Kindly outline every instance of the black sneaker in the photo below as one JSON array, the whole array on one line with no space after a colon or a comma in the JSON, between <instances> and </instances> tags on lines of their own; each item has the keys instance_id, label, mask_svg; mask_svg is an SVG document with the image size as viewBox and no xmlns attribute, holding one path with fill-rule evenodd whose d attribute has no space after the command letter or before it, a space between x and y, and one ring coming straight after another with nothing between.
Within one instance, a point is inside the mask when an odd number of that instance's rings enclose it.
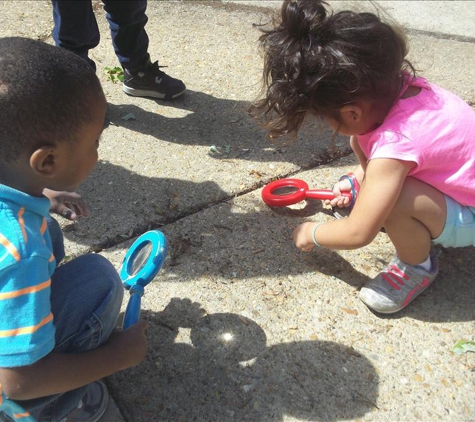
<instances>
[{"instance_id":1,"label":"black sneaker","mask_svg":"<svg viewBox=\"0 0 475 422\"><path fill-rule=\"evenodd\" d=\"M143 97L152 97L167 100L176 98L185 92L186 87L182 81L174 78L161 71L157 61L152 64L149 58L147 63L143 68L135 70L128 69L124 69L123 91L129 95Z\"/></svg>"},{"instance_id":2,"label":"black sneaker","mask_svg":"<svg viewBox=\"0 0 475 422\"><path fill-rule=\"evenodd\" d=\"M106 385L101 381L95 381L87 386L86 391L77 408L68 414L61 422L97 422L104 414L107 408L109 401L109 394Z\"/></svg>"}]
</instances>

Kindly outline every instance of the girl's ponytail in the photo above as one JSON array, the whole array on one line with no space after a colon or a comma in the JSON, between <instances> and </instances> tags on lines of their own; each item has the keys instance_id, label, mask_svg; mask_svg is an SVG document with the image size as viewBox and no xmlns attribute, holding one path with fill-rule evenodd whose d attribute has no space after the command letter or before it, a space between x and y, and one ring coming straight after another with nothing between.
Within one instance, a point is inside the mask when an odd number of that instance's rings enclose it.
<instances>
[{"instance_id":1,"label":"girl's ponytail","mask_svg":"<svg viewBox=\"0 0 475 422\"><path fill-rule=\"evenodd\" d=\"M339 119L339 110L341 106L361 98L376 99L395 97L401 85L401 75L404 70L414 71L412 65L405 59L407 48L404 34L396 27L384 22L375 14L346 11L334 13L326 2L318 0L285 0L282 5L280 18L271 29L261 29L263 34L259 38L264 54L263 85L263 96L250 107L249 112L267 129L270 139L290 135L295 137L307 113Z\"/></svg>"}]
</instances>

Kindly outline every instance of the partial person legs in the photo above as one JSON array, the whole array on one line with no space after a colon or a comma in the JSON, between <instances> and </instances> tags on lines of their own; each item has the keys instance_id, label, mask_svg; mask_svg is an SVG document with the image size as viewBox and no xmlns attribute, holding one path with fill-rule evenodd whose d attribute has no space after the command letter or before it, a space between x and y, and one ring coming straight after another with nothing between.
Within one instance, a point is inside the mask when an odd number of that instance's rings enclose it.
<instances>
[{"instance_id":1,"label":"partial person legs","mask_svg":"<svg viewBox=\"0 0 475 422\"><path fill-rule=\"evenodd\" d=\"M57 46L70 50L86 60L96 70L96 66L93 60L88 57L89 50L94 48L99 44L100 38L99 30L92 7L91 0L78 0L74 1L60 0L52 0L54 25L53 34L53 38Z\"/></svg>"},{"instance_id":2,"label":"partial person legs","mask_svg":"<svg viewBox=\"0 0 475 422\"><path fill-rule=\"evenodd\" d=\"M184 93L186 88L183 82L168 75L161 70L157 62L152 63L148 53L149 39L144 27L148 20L146 14L147 0L128 1L104 0L104 6L111 31L113 46L120 63L124 70L124 78L123 89L128 95L163 99L167 100L176 98Z\"/></svg>"},{"instance_id":3,"label":"partial person legs","mask_svg":"<svg viewBox=\"0 0 475 422\"><path fill-rule=\"evenodd\" d=\"M157 98L167 100L176 98L185 92L186 87L181 80L171 77L161 70L157 61L152 63L148 51L149 39L144 27L148 20L146 14L147 0L103 0L106 17L110 27L113 47L120 64L124 70L123 90L129 95ZM57 46L71 50L88 61L95 70L97 65L88 56L88 51L99 44L100 36L99 30L92 6L91 0L52 0L54 22L53 37Z\"/></svg>"},{"instance_id":4,"label":"partial person legs","mask_svg":"<svg viewBox=\"0 0 475 422\"><path fill-rule=\"evenodd\" d=\"M150 59L148 55L149 38L145 30L145 26L148 20L146 15L147 1L141 0L127 1L107 0L103 0L106 17L109 23L111 34L113 47L121 66L128 69L139 69L145 66Z\"/></svg>"},{"instance_id":5,"label":"partial person legs","mask_svg":"<svg viewBox=\"0 0 475 422\"><path fill-rule=\"evenodd\" d=\"M387 233L396 248L396 256L386 269L360 290L360 298L366 305L378 312L385 313L394 313L404 308L432 283L438 272L438 262L435 253L430 253L433 239L437 238L443 231L446 219L446 205L444 195L434 188L416 179L408 177L399 198L384 226Z\"/></svg>"}]
</instances>

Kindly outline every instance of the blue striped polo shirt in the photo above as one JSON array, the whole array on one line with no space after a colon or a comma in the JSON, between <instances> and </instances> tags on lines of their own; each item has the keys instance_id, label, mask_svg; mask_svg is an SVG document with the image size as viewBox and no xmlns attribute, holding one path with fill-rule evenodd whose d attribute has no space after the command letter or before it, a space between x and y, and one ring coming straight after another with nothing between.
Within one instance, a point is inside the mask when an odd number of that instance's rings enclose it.
<instances>
[{"instance_id":1,"label":"blue striped polo shirt","mask_svg":"<svg viewBox=\"0 0 475 422\"><path fill-rule=\"evenodd\" d=\"M0 349L0 367L13 367L30 365L51 352L55 344L55 331L51 309L50 296L51 277L55 269L56 264L52 251L52 246L46 219L49 213L50 203L46 197L34 197L22 192L0 184Z\"/></svg>"}]
</instances>

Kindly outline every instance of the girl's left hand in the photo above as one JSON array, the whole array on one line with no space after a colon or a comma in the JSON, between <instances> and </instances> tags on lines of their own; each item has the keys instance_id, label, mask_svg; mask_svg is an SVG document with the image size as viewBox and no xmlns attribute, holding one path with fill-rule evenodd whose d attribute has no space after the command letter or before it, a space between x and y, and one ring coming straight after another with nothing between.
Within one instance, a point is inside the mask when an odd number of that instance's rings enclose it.
<instances>
[{"instance_id":1,"label":"girl's left hand","mask_svg":"<svg viewBox=\"0 0 475 422\"><path fill-rule=\"evenodd\" d=\"M316 246L313 240L312 236L313 230L317 223L307 222L299 225L293 232L292 236L295 246L304 252L310 252Z\"/></svg>"},{"instance_id":2,"label":"girl's left hand","mask_svg":"<svg viewBox=\"0 0 475 422\"><path fill-rule=\"evenodd\" d=\"M43 193L50 201L50 212L55 213L69 220L74 221L79 217L87 217L89 213L88 207L79 194L73 192L55 191L48 189L44 189Z\"/></svg>"}]
</instances>

